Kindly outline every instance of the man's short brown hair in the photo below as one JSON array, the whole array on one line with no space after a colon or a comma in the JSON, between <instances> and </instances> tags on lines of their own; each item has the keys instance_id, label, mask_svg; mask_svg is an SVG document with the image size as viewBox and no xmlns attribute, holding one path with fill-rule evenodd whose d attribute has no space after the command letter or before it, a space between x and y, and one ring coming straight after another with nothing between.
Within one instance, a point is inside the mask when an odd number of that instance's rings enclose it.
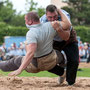
<instances>
[{"instance_id":1,"label":"man's short brown hair","mask_svg":"<svg viewBox=\"0 0 90 90\"><path fill-rule=\"evenodd\" d=\"M34 11L30 12L26 15L28 20L32 20L36 22L40 21L39 20L39 17L37 13L38 12L32 12Z\"/></svg>"},{"instance_id":2,"label":"man's short brown hair","mask_svg":"<svg viewBox=\"0 0 90 90\"><path fill-rule=\"evenodd\" d=\"M46 12L49 12L47 11L52 12L53 12L58 9L57 8L55 5L51 4L52 5L48 5L46 8Z\"/></svg>"}]
</instances>

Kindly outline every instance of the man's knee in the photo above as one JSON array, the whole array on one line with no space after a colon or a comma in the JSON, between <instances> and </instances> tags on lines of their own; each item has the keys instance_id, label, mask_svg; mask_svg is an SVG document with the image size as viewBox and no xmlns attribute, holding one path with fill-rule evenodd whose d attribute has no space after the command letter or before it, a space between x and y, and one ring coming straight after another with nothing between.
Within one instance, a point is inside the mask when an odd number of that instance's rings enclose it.
<instances>
[{"instance_id":1,"label":"man's knee","mask_svg":"<svg viewBox=\"0 0 90 90\"><path fill-rule=\"evenodd\" d=\"M21 64L23 57L24 56L17 56L16 58L15 56L14 64L19 67Z\"/></svg>"},{"instance_id":2,"label":"man's knee","mask_svg":"<svg viewBox=\"0 0 90 90\"><path fill-rule=\"evenodd\" d=\"M61 67L57 65L55 67L50 70L47 71L50 72L60 76L62 76L64 72L64 68Z\"/></svg>"},{"instance_id":3,"label":"man's knee","mask_svg":"<svg viewBox=\"0 0 90 90\"><path fill-rule=\"evenodd\" d=\"M25 70L30 73L37 73L41 71L31 63L26 67L26 69Z\"/></svg>"}]
</instances>

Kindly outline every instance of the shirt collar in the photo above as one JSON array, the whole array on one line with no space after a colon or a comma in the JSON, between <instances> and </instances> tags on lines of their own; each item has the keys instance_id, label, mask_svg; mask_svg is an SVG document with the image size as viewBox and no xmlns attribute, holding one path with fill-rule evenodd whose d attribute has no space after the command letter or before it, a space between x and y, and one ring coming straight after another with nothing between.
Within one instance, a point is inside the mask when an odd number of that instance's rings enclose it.
<instances>
[{"instance_id":1,"label":"shirt collar","mask_svg":"<svg viewBox=\"0 0 90 90\"><path fill-rule=\"evenodd\" d=\"M30 25L29 28L35 28L41 26L41 23L39 24Z\"/></svg>"}]
</instances>

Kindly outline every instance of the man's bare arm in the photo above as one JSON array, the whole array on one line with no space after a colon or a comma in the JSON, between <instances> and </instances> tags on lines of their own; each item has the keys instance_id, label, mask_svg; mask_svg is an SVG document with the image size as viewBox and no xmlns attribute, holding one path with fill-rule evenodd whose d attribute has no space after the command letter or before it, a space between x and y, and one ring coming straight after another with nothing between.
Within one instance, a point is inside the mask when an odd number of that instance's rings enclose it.
<instances>
[{"instance_id":1,"label":"man's bare arm","mask_svg":"<svg viewBox=\"0 0 90 90\"><path fill-rule=\"evenodd\" d=\"M57 21L51 22L52 26L58 33L61 38L66 41L69 39L70 35L70 30L69 30L71 26L71 24L69 20L68 19L64 13L63 15L63 13L60 9L59 11L61 18L62 21ZM63 30L66 29L68 30Z\"/></svg>"},{"instance_id":2,"label":"man's bare arm","mask_svg":"<svg viewBox=\"0 0 90 90\"><path fill-rule=\"evenodd\" d=\"M62 27L60 25L59 21L53 21L55 22L51 22L52 27L55 29L61 38L63 40L67 41L69 39L70 35L70 30L68 28L66 31L62 29Z\"/></svg>"},{"instance_id":3,"label":"man's bare arm","mask_svg":"<svg viewBox=\"0 0 90 90\"><path fill-rule=\"evenodd\" d=\"M68 28L67 31L62 30L62 31L58 29L57 31L59 35L62 39L63 40L67 41L70 37L70 30Z\"/></svg>"},{"instance_id":4,"label":"man's bare arm","mask_svg":"<svg viewBox=\"0 0 90 90\"><path fill-rule=\"evenodd\" d=\"M63 29L63 30L70 29L71 25L71 22L70 21L64 13L59 9L58 8L58 12L61 17L61 19L60 23Z\"/></svg>"},{"instance_id":5,"label":"man's bare arm","mask_svg":"<svg viewBox=\"0 0 90 90\"><path fill-rule=\"evenodd\" d=\"M35 43L31 43L33 44L30 44L26 46L26 50L27 52L25 57L19 69L24 70L28 65L31 61L34 55L35 51L37 47L37 44Z\"/></svg>"},{"instance_id":6,"label":"man's bare arm","mask_svg":"<svg viewBox=\"0 0 90 90\"><path fill-rule=\"evenodd\" d=\"M30 44L26 46L27 52L25 57L21 65L20 66L18 70L17 68L17 70L10 73L9 75L14 76L19 75L29 64L32 60L37 47L37 44L35 43L31 43L33 44Z\"/></svg>"}]
</instances>

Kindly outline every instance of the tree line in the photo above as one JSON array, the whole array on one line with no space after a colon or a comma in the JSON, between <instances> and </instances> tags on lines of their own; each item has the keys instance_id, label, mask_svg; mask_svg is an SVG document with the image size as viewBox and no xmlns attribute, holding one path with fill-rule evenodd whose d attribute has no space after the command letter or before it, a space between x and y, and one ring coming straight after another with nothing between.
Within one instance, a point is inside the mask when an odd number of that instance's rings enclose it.
<instances>
[{"instance_id":1,"label":"tree line","mask_svg":"<svg viewBox=\"0 0 90 90\"><path fill-rule=\"evenodd\" d=\"M25 26L24 16L26 15L22 14L22 11L18 13L17 13L15 9L13 9L13 4L9 1L11 0L0 0L0 43L4 42L3 41L3 37L6 36L12 35L15 36L16 34L21 36L25 35L26 31L24 32L23 28L24 29L26 29ZM89 19L90 13L90 2L89 2L90 0L68 0L67 3L68 3L68 7L63 7L63 9L64 9L68 12L70 13L72 23L75 28L77 32L77 35L80 36L82 41L84 42L86 41L90 43L90 39L89 41L90 35L90 29L89 31L90 27L89 28L90 24L90 17ZM33 10L37 11L40 17L44 14L45 14L45 8L39 7L37 7L38 3L36 3L32 0L26 0L26 5L27 7L26 12L32 11ZM12 31L15 33L13 34L12 32L12 34L7 31L10 30L11 30L12 28ZM21 32L20 29L22 30L23 34L18 33ZM5 31L6 33L6 34L4 33ZM18 32L17 30L18 28Z\"/></svg>"}]
</instances>

